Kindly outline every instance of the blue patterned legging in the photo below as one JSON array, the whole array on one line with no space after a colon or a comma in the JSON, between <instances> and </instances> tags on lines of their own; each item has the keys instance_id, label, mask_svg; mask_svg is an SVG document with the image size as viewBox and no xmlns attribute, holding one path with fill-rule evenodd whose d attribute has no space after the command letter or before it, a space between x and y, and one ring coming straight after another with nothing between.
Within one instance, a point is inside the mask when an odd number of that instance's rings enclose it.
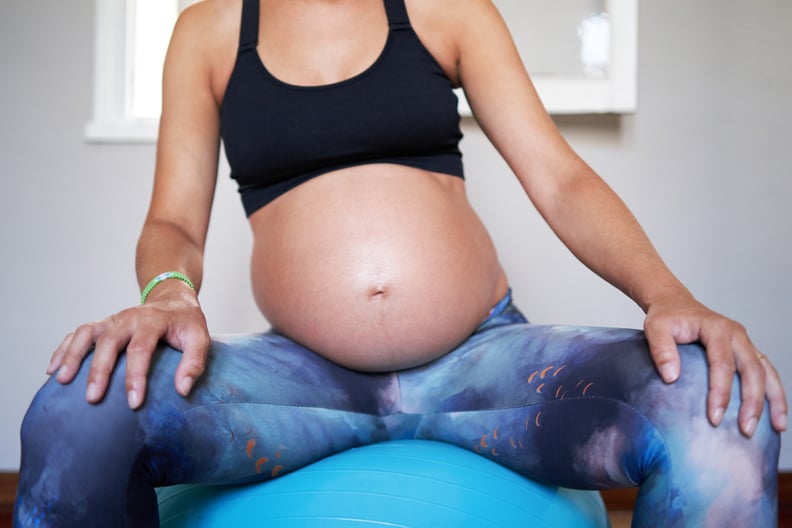
<instances>
[{"instance_id":1,"label":"blue patterned legging","mask_svg":"<svg viewBox=\"0 0 792 528\"><path fill-rule=\"evenodd\" d=\"M682 346L682 377L668 386L657 376L642 332L630 330L529 325L507 297L464 344L443 357L421 367L393 373L362 373L343 368L275 333L214 340L206 373L189 398L179 397L171 383L181 353L164 346L154 358L146 403L139 411L130 411L125 398L122 357L105 400L97 406L84 402L87 368L69 386L48 380L33 402L22 426L22 460L14 526L81 527L158 526L155 487L178 483L234 483L270 479L347 448L392 439L417 438L444 441L475 451L526 476L549 484L583 488L641 487L633 526L648 527L775 527L779 436L771 429L766 411L752 440L741 436L736 423L739 389L736 381L731 403L721 426L714 429L706 420L707 364L700 346Z\"/></svg>"}]
</instances>

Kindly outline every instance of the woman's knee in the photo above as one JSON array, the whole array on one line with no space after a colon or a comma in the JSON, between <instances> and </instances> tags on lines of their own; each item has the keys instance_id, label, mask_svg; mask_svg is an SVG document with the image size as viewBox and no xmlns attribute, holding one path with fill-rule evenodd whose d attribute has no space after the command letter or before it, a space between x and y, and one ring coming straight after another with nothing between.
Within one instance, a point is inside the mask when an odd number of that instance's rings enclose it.
<instances>
[{"instance_id":1,"label":"woman's knee","mask_svg":"<svg viewBox=\"0 0 792 528\"><path fill-rule=\"evenodd\" d=\"M52 458L56 452L63 454L83 450L87 453L102 450L101 442L120 443L134 427L137 420L126 404L123 387L111 387L104 399L97 404L88 403L85 397L85 383L79 378L66 385L60 383L52 376L37 393L27 411L21 427L21 439L24 457L28 463L31 458Z\"/></svg>"},{"instance_id":2,"label":"woman's knee","mask_svg":"<svg viewBox=\"0 0 792 528\"><path fill-rule=\"evenodd\" d=\"M127 406L123 391L112 391L98 404L89 404L85 398L85 386L76 381L64 386L53 377L45 383L33 400L24 418L21 429L22 456L15 517L32 521L43 515L55 520L73 514L70 505L86 504L91 496L101 497L109 489L117 489L119 480L127 478L139 452L140 436L137 432L137 417Z\"/></svg>"}]
</instances>

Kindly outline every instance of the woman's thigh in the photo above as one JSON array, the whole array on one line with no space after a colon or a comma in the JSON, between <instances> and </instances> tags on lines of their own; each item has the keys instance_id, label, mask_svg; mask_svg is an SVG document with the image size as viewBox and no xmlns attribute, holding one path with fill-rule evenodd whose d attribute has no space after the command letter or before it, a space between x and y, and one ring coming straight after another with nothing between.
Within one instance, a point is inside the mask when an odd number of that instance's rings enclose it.
<instances>
[{"instance_id":1,"label":"woman's thigh","mask_svg":"<svg viewBox=\"0 0 792 528\"><path fill-rule=\"evenodd\" d=\"M731 402L720 428L711 427L706 416L708 372L704 349L697 345L679 346L683 364L681 379L672 384L663 383L653 364L643 332L633 330L512 324L493 328L475 335L458 350L429 365L400 374L402 422L413 424L411 433L416 437L437 439L464 446L537 480L570 487L601 488L641 485L636 526L709 525L731 526L743 516L748 524L774 516L775 482L779 442L765 414L753 439L742 437L736 423L740 386L736 379Z\"/></svg>"},{"instance_id":2,"label":"woman's thigh","mask_svg":"<svg viewBox=\"0 0 792 528\"><path fill-rule=\"evenodd\" d=\"M380 394L388 394L396 379L389 375L362 375L335 365L279 335L271 334L214 339L210 352L206 371L187 398L180 397L173 386L173 378L181 353L164 346L153 357L146 399L140 410L132 411L127 407L124 382L125 357L121 356L105 398L97 405L84 401L89 361L85 362L75 381L64 386L52 378L42 387L28 410L22 429L22 460L15 520L19 526L141 526L156 525L156 501L153 490L155 486L191 482L240 482L270 479L343 449L386 439Z\"/></svg>"}]
</instances>

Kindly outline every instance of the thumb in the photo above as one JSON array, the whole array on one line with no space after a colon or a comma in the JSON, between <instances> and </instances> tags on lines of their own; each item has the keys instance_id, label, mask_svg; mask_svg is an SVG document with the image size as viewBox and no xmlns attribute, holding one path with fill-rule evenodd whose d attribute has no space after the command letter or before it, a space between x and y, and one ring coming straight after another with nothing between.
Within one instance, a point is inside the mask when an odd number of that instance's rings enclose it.
<instances>
[{"instance_id":1,"label":"thumb","mask_svg":"<svg viewBox=\"0 0 792 528\"><path fill-rule=\"evenodd\" d=\"M196 381L203 373L205 369L211 341L208 335L205 331L194 331L185 333L179 347L183 354L175 373L174 383L177 390L182 396L188 396Z\"/></svg>"},{"instance_id":2,"label":"thumb","mask_svg":"<svg viewBox=\"0 0 792 528\"><path fill-rule=\"evenodd\" d=\"M674 383L679 377L681 369L681 363L676 341L672 330L668 325L652 322L648 318L644 326L644 330L649 346L651 356L663 380L667 383Z\"/></svg>"}]
</instances>

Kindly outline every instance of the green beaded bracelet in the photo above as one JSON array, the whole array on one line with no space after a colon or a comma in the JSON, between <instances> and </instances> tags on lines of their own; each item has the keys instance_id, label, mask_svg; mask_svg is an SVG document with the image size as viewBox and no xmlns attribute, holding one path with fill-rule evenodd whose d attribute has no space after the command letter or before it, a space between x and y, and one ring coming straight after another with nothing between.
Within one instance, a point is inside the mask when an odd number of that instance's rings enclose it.
<instances>
[{"instance_id":1,"label":"green beaded bracelet","mask_svg":"<svg viewBox=\"0 0 792 528\"><path fill-rule=\"evenodd\" d=\"M169 271L160 274L153 278L142 291L141 296L141 304L144 304L149 294L153 289L156 286L160 283L168 279L177 279L182 281L188 285L191 289L195 290L194 284L191 281L187 276L177 271Z\"/></svg>"}]
</instances>

